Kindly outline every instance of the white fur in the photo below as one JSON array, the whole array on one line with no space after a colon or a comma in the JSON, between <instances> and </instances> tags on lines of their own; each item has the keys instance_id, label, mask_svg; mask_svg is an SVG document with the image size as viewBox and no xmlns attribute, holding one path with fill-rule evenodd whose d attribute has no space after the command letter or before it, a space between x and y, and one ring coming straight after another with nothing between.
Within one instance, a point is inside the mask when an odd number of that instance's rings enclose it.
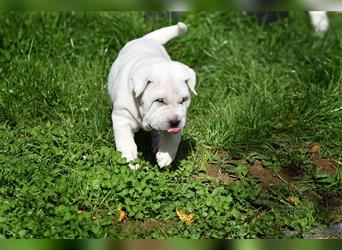
<instances>
[{"instance_id":1,"label":"white fur","mask_svg":"<svg viewBox=\"0 0 342 250\"><path fill-rule=\"evenodd\" d=\"M322 35L328 30L329 26L329 20L326 12L324 11L309 11L310 20L312 25L313 26L316 33L320 35Z\"/></svg>"},{"instance_id":2,"label":"white fur","mask_svg":"<svg viewBox=\"0 0 342 250\"><path fill-rule=\"evenodd\" d=\"M171 26L154 31L141 38L136 39L126 44L117 57L111 68L108 79L108 90L113 105L112 118L116 148L129 162L137 158L137 147L134 140L134 133L142 128L146 131L152 131L154 135L152 147L155 149L157 161L160 167L164 167L170 164L174 160L181 138L181 132L174 134L167 132L171 128L183 129L186 118L186 112L190 104L190 91L196 94L195 90L196 78L194 71L184 64L174 61L172 61L162 44L164 44L169 40L182 34L186 31L186 26L183 22L176 25ZM171 121L180 121L176 126L171 126ZM139 166L130 164L131 169L137 169ZM162 98L164 103L159 102Z\"/></svg>"}]
</instances>

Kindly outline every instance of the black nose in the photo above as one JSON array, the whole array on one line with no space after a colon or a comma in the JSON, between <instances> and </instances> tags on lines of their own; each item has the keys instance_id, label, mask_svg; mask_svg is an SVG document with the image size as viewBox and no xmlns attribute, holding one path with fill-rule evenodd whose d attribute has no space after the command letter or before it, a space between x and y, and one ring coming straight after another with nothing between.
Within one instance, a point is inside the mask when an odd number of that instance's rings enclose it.
<instances>
[{"instance_id":1,"label":"black nose","mask_svg":"<svg viewBox=\"0 0 342 250\"><path fill-rule=\"evenodd\" d=\"M180 122L179 120L173 120L169 121L169 123L171 128L175 128L178 127L178 126Z\"/></svg>"}]
</instances>

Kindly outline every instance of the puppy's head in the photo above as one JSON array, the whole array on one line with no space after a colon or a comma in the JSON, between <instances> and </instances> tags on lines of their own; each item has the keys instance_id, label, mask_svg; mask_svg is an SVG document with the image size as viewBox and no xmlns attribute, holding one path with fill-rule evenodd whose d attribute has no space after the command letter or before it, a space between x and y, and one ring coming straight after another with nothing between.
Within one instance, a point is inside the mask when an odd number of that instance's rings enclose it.
<instances>
[{"instance_id":1,"label":"puppy's head","mask_svg":"<svg viewBox=\"0 0 342 250\"><path fill-rule=\"evenodd\" d=\"M176 134L185 126L186 112L190 104L190 91L195 94L196 75L192 69L185 65L174 61L155 64L149 64L138 69L131 77L134 94L142 116L142 128L147 131L153 130L164 131Z\"/></svg>"}]
</instances>

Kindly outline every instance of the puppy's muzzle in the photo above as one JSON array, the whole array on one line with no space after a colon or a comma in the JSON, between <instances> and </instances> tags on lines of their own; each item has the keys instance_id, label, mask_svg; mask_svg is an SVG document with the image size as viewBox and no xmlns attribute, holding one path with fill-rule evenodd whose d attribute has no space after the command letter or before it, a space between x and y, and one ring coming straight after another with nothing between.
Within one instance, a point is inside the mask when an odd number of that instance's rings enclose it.
<instances>
[{"instance_id":1,"label":"puppy's muzzle","mask_svg":"<svg viewBox=\"0 0 342 250\"><path fill-rule=\"evenodd\" d=\"M182 129L178 127L180 123L180 120L170 120L169 123L170 128L166 131L173 134L176 134L180 132L181 130Z\"/></svg>"},{"instance_id":2,"label":"puppy's muzzle","mask_svg":"<svg viewBox=\"0 0 342 250\"><path fill-rule=\"evenodd\" d=\"M180 123L180 120L171 120L170 122L169 120L169 124L170 128L177 128Z\"/></svg>"}]
</instances>

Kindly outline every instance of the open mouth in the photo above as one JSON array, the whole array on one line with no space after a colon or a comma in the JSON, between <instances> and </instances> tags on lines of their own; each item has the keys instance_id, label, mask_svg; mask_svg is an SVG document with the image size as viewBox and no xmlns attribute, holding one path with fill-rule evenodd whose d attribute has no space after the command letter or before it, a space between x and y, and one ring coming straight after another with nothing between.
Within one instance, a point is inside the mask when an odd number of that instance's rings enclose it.
<instances>
[{"instance_id":1,"label":"open mouth","mask_svg":"<svg viewBox=\"0 0 342 250\"><path fill-rule=\"evenodd\" d=\"M176 134L180 132L181 130L181 128L171 128L166 131L169 133Z\"/></svg>"}]
</instances>

